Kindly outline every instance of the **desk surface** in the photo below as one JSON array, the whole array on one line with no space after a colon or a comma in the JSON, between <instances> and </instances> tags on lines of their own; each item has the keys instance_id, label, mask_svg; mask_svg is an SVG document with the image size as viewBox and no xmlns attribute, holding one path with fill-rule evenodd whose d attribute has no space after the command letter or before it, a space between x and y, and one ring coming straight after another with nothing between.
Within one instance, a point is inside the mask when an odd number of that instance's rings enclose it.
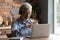
<instances>
[{"instance_id":1,"label":"desk surface","mask_svg":"<svg viewBox=\"0 0 60 40\"><path fill-rule=\"evenodd\" d=\"M38 38L30 39L26 38L22 40L51 40L48 38Z\"/></svg>"},{"instance_id":2,"label":"desk surface","mask_svg":"<svg viewBox=\"0 0 60 40\"><path fill-rule=\"evenodd\" d=\"M27 38L22 39L24 40L53 40L53 37L49 36L51 37L45 38L33 38L31 39Z\"/></svg>"},{"instance_id":3,"label":"desk surface","mask_svg":"<svg viewBox=\"0 0 60 40\"><path fill-rule=\"evenodd\" d=\"M31 39L27 38L23 38L23 40L60 40L60 35L52 34L54 35L50 35L49 38L37 38ZM11 38L6 38L6 40L9 40ZM0 40L5 40L5 38L1 39ZM15 36L15 38L16 38L16 37Z\"/></svg>"},{"instance_id":4,"label":"desk surface","mask_svg":"<svg viewBox=\"0 0 60 40\"><path fill-rule=\"evenodd\" d=\"M25 40L53 40L53 35L51 35L47 38L21 38L19 39ZM11 38L9 39L18 39L20 38L18 37L13 37Z\"/></svg>"},{"instance_id":5,"label":"desk surface","mask_svg":"<svg viewBox=\"0 0 60 40\"><path fill-rule=\"evenodd\" d=\"M53 34L48 37L50 38L35 38L31 39L27 38L23 38L23 40L60 40L60 35L54 34Z\"/></svg>"},{"instance_id":6,"label":"desk surface","mask_svg":"<svg viewBox=\"0 0 60 40\"><path fill-rule=\"evenodd\" d=\"M52 34L54 35L50 35L49 38L41 38L29 39L28 38L22 39L25 40L60 40L60 34Z\"/></svg>"}]
</instances>

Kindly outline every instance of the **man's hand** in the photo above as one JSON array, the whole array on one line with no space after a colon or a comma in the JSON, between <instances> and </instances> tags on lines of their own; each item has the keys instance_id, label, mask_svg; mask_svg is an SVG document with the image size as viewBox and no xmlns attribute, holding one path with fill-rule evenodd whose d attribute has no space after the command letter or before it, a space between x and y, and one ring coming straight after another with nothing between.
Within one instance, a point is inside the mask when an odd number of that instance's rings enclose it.
<instances>
[{"instance_id":1,"label":"man's hand","mask_svg":"<svg viewBox=\"0 0 60 40\"><path fill-rule=\"evenodd\" d=\"M31 24L27 25L27 27L32 28L33 26L34 25Z\"/></svg>"}]
</instances>

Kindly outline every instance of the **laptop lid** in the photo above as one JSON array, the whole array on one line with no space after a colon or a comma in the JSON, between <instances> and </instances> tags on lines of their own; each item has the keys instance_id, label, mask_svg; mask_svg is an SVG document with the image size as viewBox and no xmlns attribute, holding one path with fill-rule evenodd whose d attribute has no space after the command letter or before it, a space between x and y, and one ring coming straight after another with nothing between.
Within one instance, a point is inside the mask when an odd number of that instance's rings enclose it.
<instances>
[{"instance_id":1,"label":"laptop lid","mask_svg":"<svg viewBox=\"0 0 60 40\"><path fill-rule=\"evenodd\" d=\"M50 25L48 24L33 24L32 33L31 38L38 37L48 37L49 35Z\"/></svg>"}]
</instances>

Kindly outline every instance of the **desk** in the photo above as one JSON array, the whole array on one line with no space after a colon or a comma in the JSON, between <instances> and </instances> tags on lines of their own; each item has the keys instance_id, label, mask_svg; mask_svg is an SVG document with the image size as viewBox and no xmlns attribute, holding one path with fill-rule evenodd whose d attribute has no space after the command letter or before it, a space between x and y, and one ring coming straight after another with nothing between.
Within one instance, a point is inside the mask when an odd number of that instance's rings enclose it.
<instances>
[{"instance_id":1,"label":"desk","mask_svg":"<svg viewBox=\"0 0 60 40\"><path fill-rule=\"evenodd\" d=\"M49 40L49 38L38 38L30 39L26 38L22 40Z\"/></svg>"},{"instance_id":2,"label":"desk","mask_svg":"<svg viewBox=\"0 0 60 40\"><path fill-rule=\"evenodd\" d=\"M33 39L26 38L22 38L24 39L16 37L15 38L13 37L9 39L12 40L53 40L53 36L55 35L51 35L47 38L31 38Z\"/></svg>"},{"instance_id":3,"label":"desk","mask_svg":"<svg viewBox=\"0 0 60 40\"><path fill-rule=\"evenodd\" d=\"M52 34L47 38L37 38L31 39L27 38L23 38L23 40L60 40L60 35L56 34ZM17 39L15 36L15 40ZM8 39L13 39L11 38L10 38ZM18 38L18 40L19 40L19 39Z\"/></svg>"},{"instance_id":4,"label":"desk","mask_svg":"<svg viewBox=\"0 0 60 40\"><path fill-rule=\"evenodd\" d=\"M24 40L53 40L53 36L51 35L50 37L46 38L33 38L31 39L27 38L22 39Z\"/></svg>"},{"instance_id":5,"label":"desk","mask_svg":"<svg viewBox=\"0 0 60 40\"><path fill-rule=\"evenodd\" d=\"M48 37L50 38L39 38L31 39L25 38L22 40L60 40L60 34L52 34Z\"/></svg>"},{"instance_id":6,"label":"desk","mask_svg":"<svg viewBox=\"0 0 60 40\"><path fill-rule=\"evenodd\" d=\"M20 38L16 39L18 38L13 39L15 38L10 38L10 40L53 40L53 38L35 38L29 39L30 38L25 38L21 39L23 38L19 39Z\"/></svg>"},{"instance_id":7,"label":"desk","mask_svg":"<svg viewBox=\"0 0 60 40\"><path fill-rule=\"evenodd\" d=\"M47 38L31 38L33 39L26 38L21 39L23 40L60 40L60 35L53 34L51 35ZM13 40L14 38L2 38L4 39L0 39L1 40ZM20 40L20 38L16 37L15 38L15 40L18 39L16 40Z\"/></svg>"}]
</instances>

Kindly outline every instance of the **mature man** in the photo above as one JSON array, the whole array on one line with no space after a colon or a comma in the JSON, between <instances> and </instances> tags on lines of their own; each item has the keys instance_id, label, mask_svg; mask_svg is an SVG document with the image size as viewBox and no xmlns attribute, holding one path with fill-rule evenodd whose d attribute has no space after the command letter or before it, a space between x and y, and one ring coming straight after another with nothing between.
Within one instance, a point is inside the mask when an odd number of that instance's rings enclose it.
<instances>
[{"instance_id":1,"label":"mature man","mask_svg":"<svg viewBox=\"0 0 60 40\"><path fill-rule=\"evenodd\" d=\"M23 3L20 8L19 11L19 13L20 17L12 22L12 33L13 35L11 36L18 37L25 36L26 37L31 35L31 30L32 32L30 25L30 24L34 23L33 22L30 18L32 10L32 6L28 3Z\"/></svg>"}]
</instances>

